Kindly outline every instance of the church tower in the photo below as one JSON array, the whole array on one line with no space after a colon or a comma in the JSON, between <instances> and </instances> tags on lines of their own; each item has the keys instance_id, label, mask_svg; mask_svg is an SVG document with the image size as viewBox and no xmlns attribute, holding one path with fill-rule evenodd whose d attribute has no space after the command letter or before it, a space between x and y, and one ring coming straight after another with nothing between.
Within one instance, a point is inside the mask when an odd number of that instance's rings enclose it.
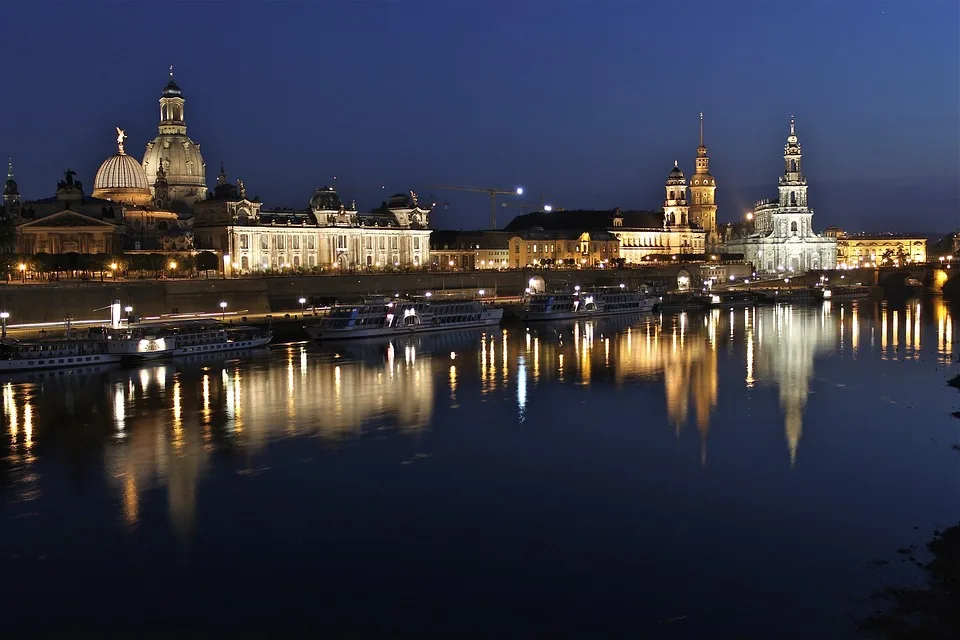
<instances>
[{"instance_id":1,"label":"church tower","mask_svg":"<svg viewBox=\"0 0 960 640\"><path fill-rule=\"evenodd\" d=\"M153 206L159 209L165 209L169 207L170 203L169 185L166 178L166 173L163 167L163 159L161 158L157 166L156 177L153 187Z\"/></svg>"},{"instance_id":2,"label":"church tower","mask_svg":"<svg viewBox=\"0 0 960 640\"><path fill-rule=\"evenodd\" d=\"M4 212L8 215L18 215L21 200L17 184L14 177L12 159L10 159L8 165L8 173L3 194Z\"/></svg>"},{"instance_id":3,"label":"church tower","mask_svg":"<svg viewBox=\"0 0 960 640\"><path fill-rule=\"evenodd\" d=\"M686 197L686 182L683 172L679 169L677 160L669 175L665 185L664 218L664 228L689 227L688 208Z\"/></svg>"},{"instance_id":4,"label":"church tower","mask_svg":"<svg viewBox=\"0 0 960 640\"><path fill-rule=\"evenodd\" d=\"M697 155L695 163L695 172L689 183L691 204L689 210L691 224L699 226L705 230L707 234L706 242L708 246L718 243L716 220L717 208L715 197L716 185L714 177L709 172L709 159L703 136L703 114L700 113L700 143L697 149Z\"/></svg>"},{"instance_id":5,"label":"church tower","mask_svg":"<svg viewBox=\"0 0 960 640\"><path fill-rule=\"evenodd\" d=\"M790 132L784 150L785 173L779 180L779 205L781 210L794 208L807 209L807 178L802 174L801 163L801 147L795 132L795 121L791 116L790 125Z\"/></svg>"},{"instance_id":6,"label":"church tower","mask_svg":"<svg viewBox=\"0 0 960 640\"><path fill-rule=\"evenodd\" d=\"M165 173L168 191L168 207L177 211L187 211L198 202L202 202L208 195L205 174L206 167L200 151L200 145L188 137L184 114L185 99L182 90L175 81L171 65L168 82L163 89L159 100L160 120L158 127L158 136L147 144L142 163L152 195L156 197L156 183L160 169Z\"/></svg>"}]
</instances>

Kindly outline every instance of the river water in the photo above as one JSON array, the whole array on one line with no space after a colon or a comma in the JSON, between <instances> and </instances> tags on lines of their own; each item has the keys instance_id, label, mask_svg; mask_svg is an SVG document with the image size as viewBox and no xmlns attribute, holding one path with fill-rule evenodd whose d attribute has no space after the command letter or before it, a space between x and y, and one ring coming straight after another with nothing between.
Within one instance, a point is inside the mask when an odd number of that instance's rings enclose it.
<instances>
[{"instance_id":1,"label":"river water","mask_svg":"<svg viewBox=\"0 0 960 640\"><path fill-rule=\"evenodd\" d=\"M4 609L35 627L65 624L143 632L176 625L185 630L278 629L390 634L418 631L449 635L626 632L637 638L850 637L860 597L892 577L910 577L911 564L895 550L930 539L932 530L958 521L958 443L960 394L944 384L956 371L957 316L940 298L902 303L854 302L628 318L445 334L325 348L303 344L280 345L233 360L170 362L132 369L104 369L38 380L2 380L4 429L0 441L0 541ZM894 561L886 570L871 565L877 557Z\"/></svg>"}]
</instances>

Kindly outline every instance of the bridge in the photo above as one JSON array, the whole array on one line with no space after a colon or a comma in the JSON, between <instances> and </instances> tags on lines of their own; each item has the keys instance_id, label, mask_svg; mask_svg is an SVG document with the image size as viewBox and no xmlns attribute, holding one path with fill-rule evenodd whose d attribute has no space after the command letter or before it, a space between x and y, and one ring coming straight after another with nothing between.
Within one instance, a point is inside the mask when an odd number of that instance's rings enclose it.
<instances>
[{"instance_id":1,"label":"bridge","mask_svg":"<svg viewBox=\"0 0 960 640\"><path fill-rule=\"evenodd\" d=\"M737 282L724 283L715 288L719 289L760 290L790 288L804 288L822 283L831 286L857 285L882 287L886 295L941 294L960 297L960 263L938 262L934 263L914 264L902 266L888 266L839 270L813 271L800 275L785 274L781 277L757 280L744 285Z\"/></svg>"}]
</instances>

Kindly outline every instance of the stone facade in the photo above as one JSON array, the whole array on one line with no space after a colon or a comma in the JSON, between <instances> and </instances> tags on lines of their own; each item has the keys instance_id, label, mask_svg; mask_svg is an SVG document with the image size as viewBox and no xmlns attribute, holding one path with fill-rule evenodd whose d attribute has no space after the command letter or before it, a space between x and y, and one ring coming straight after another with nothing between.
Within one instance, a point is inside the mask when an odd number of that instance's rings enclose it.
<instances>
[{"instance_id":1,"label":"stone facade","mask_svg":"<svg viewBox=\"0 0 960 640\"><path fill-rule=\"evenodd\" d=\"M795 124L791 118L790 131L784 150L784 173L779 180L779 199L758 202L753 213L753 231L748 235L729 240L723 249L729 253L742 253L745 261L753 263L757 272L766 275L801 273L811 270L833 269L837 261L837 241L814 233L812 222L813 210L809 208L807 197L807 178L802 174L801 159L801 147L795 132Z\"/></svg>"},{"instance_id":2,"label":"stone facade","mask_svg":"<svg viewBox=\"0 0 960 640\"><path fill-rule=\"evenodd\" d=\"M912 263L925 263L927 259L927 238L904 234L857 234L849 235L840 229L828 228L823 231L825 236L835 238L837 246L837 261L836 268L843 269L878 266L899 266Z\"/></svg>"},{"instance_id":3,"label":"stone facade","mask_svg":"<svg viewBox=\"0 0 960 640\"><path fill-rule=\"evenodd\" d=\"M509 264L513 267L564 265L568 266L595 267L608 264L619 257L619 241L614 234L604 231L560 231L533 230L518 232L511 237L509 244Z\"/></svg>"},{"instance_id":4,"label":"stone facade","mask_svg":"<svg viewBox=\"0 0 960 640\"><path fill-rule=\"evenodd\" d=\"M703 114L700 113L700 143L697 149L697 156L695 162L695 173L690 179L689 184L690 196L689 213L691 225L696 226L704 230L706 235L706 243L708 247L714 247L719 241L717 230L717 207L715 198L716 182L709 169L709 159L703 137Z\"/></svg>"},{"instance_id":5,"label":"stone facade","mask_svg":"<svg viewBox=\"0 0 960 640\"><path fill-rule=\"evenodd\" d=\"M211 198L194 206L194 239L197 250L214 250L221 254L227 270L236 273L304 268L349 269L406 268L430 265L429 231L427 227L429 210L420 208L415 193L394 196L379 209L366 214L358 214L355 205L342 203L334 189L329 187L318 189L306 210L263 211L260 201L247 199L242 182L232 186L227 180L223 169Z\"/></svg>"},{"instance_id":6,"label":"stone facade","mask_svg":"<svg viewBox=\"0 0 960 640\"><path fill-rule=\"evenodd\" d=\"M184 113L185 100L181 90L174 80L172 66L169 80L160 97L160 122L158 128L158 136L147 144L142 163L149 185L155 185L160 168L165 171L168 188L168 205L176 210L186 210L207 197L206 166L200 151L200 146L187 136Z\"/></svg>"}]
</instances>

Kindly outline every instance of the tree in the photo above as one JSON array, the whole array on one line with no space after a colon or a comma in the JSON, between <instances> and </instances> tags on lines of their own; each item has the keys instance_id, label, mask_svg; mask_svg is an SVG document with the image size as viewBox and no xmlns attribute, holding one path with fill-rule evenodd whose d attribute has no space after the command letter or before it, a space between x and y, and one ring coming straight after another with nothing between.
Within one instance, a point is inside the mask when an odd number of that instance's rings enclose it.
<instances>
[{"instance_id":1,"label":"tree","mask_svg":"<svg viewBox=\"0 0 960 640\"><path fill-rule=\"evenodd\" d=\"M219 266L219 260L216 254L207 250L196 255L196 269L204 272L206 277L209 277L208 272L211 270L217 270Z\"/></svg>"},{"instance_id":2,"label":"tree","mask_svg":"<svg viewBox=\"0 0 960 640\"><path fill-rule=\"evenodd\" d=\"M0 219L0 251L13 253L16 249L16 227L11 217L3 215Z\"/></svg>"}]
</instances>

